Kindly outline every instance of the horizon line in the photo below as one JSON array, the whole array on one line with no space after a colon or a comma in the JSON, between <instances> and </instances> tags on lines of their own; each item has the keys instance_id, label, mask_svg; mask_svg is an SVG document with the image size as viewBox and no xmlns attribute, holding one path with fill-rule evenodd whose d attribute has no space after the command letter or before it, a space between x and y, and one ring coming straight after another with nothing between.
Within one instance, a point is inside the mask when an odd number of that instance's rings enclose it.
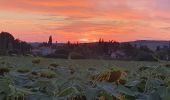
<instances>
[{"instance_id":1,"label":"horizon line","mask_svg":"<svg viewBox=\"0 0 170 100\"><path fill-rule=\"evenodd\" d=\"M170 42L170 40L166 40L156 39L140 39L142 40L138 39L136 40L122 41L117 41L113 40L113 42L117 42L122 43L130 42L143 41L155 41L166 42ZM72 43L78 43L76 42L81 43L83 44L84 43L97 43L99 41L91 42L79 42L81 41L72 42L70 41ZM30 43L44 43L44 42L37 42L39 41L35 42L37 41L33 42L29 42L25 41L25 42ZM56 42L59 43L63 43L64 44L68 42L69 41L66 42ZM103 42L109 42L110 40L106 41ZM55 44L55 42L52 43ZM45 42L45 44L46 43L48 42Z\"/></svg>"}]
</instances>

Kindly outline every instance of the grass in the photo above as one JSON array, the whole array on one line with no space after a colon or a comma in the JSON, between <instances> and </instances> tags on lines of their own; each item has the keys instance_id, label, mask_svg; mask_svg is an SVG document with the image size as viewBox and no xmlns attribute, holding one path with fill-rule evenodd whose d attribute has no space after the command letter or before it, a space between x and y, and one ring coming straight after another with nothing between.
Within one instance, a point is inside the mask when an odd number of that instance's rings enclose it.
<instances>
[{"instance_id":1,"label":"grass","mask_svg":"<svg viewBox=\"0 0 170 100\"><path fill-rule=\"evenodd\" d=\"M5 60L9 62L10 63L14 63L18 62L16 63L21 66L30 65L30 62L34 61L38 63L40 67L41 66L42 66L46 67L55 62L55 64L58 64L59 66L66 67L78 67L84 69L93 68L97 68L102 70L107 68L118 67L125 69L133 69L134 67L141 66L155 66L159 64L160 63L155 62L151 62L137 61L125 61L109 60L96 60L92 59L86 60L88 59L82 60L74 60L58 59L41 58L27 57L7 57L7 56L3 58Z\"/></svg>"}]
</instances>

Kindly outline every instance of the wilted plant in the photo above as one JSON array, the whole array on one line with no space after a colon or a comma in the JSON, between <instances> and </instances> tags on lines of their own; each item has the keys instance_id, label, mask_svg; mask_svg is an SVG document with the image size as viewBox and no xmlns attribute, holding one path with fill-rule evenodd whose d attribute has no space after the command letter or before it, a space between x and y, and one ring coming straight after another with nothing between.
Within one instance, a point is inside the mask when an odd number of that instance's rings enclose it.
<instances>
[{"instance_id":1,"label":"wilted plant","mask_svg":"<svg viewBox=\"0 0 170 100\"><path fill-rule=\"evenodd\" d=\"M170 87L169 74L170 76L169 68L162 64L158 67L159 66L151 66L147 67L144 63L141 67L134 66L134 68L127 71L122 69L122 67L118 68L113 67L113 68L102 66L107 70L103 72L100 68L96 62L91 62L96 64L94 66L87 64L86 61L83 61L86 67L82 68L82 66L79 62L75 61L71 62L72 67L67 67L68 65L64 61L60 63L64 65L64 67L56 68L58 65L52 62L47 62L47 64L43 63L45 67L33 67L33 71L29 74L23 75L16 73L11 72L10 75L0 76L0 100L7 100L7 96L9 100L23 100L28 99L24 97L30 98L28 100L37 99L35 98L47 100L48 99L63 100L67 99L68 100L138 100L157 100L154 98L160 98L160 100L169 100L170 90L169 85ZM10 60L9 66L5 68L10 68L11 71L15 70L21 73L26 73L30 71L30 69L26 67L17 67L21 65L19 62L13 64ZM26 87L28 91L34 92L33 96L26 95L23 91ZM54 71L47 69L47 66L56 70ZM11 77L11 82L8 82L7 76ZM37 62L36 61L32 64L38 64L42 61L41 60ZM3 66L3 72L7 73L10 71L5 70L5 72ZM5 98L1 99L1 97L3 94ZM88 78L93 76L93 80ZM60 75L56 79L56 75ZM93 85L89 82L93 81ZM13 89L11 93L11 85ZM94 74L89 74L90 71ZM12 68L8 67L12 65ZM57 71L60 74L56 74ZM73 74L70 76L68 75ZM19 90L17 89L22 88ZM152 98L154 99L147 99ZM7 65L6 64L1 65ZM11 76L14 75L14 77Z\"/></svg>"},{"instance_id":2,"label":"wilted plant","mask_svg":"<svg viewBox=\"0 0 170 100\"><path fill-rule=\"evenodd\" d=\"M67 96L72 97L77 96L75 95L79 94L79 90L78 92L77 88L73 87L69 87L67 88L66 88L59 92L58 95L59 97L63 97Z\"/></svg>"},{"instance_id":3,"label":"wilted plant","mask_svg":"<svg viewBox=\"0 0 170 100\"><path fill-rule=\"evenodd\" d=\"M112 100L113 98L114 97L110 94L106 92L102 91L103 92L100 92L98 96L99 100Z\"/></svg>"},{"instance_id":4,"label":"wilted plant","mask_svg":"<svg viewBox=\"0 0 170 100\"><path fill-rule=\"evenodd\" d=\"M32 61L33 64L38 64L42 61L38 58L34 59Z\"/></svg>"},{"instance_id":5,"label":"wilted plant","mask_svg":"<svg viewBox=\"0 0 170 100\"><path fill-rule=\"evenodd\" d=\"M1 64L5 64L5 61L2 61Z\"/></svg>"},{"instance_id":6,"label":"wilted plant","mask_svg":"<svg viewBox=\"0 0 170 100\"><path fill-rule=\"evenodd\" d=\"M169 86L170 86L170 80L167 80L166 84Z\"/></svg>"},{"instance_id":7,"label":"wilted plant","mask_svg":"<svg viewBox=\"0 0 170 100\"><path fill-rule=\"evenodd\" d=\"M70 68L70 73L71 75L75 73L75 72L74 68L70 67L69 70Z\"/></svg>"},{"instance_id":8,"label":"wilted plant","mask_svg":"<svg viewBox=\"0 0 170 100\"><path fill-rule=\"evenodd\" d=\"M114 82L118 84L125 84L126 82L126 80L121 79L122 75L127 73L124 72L119 70L117 71L113 71L109 70L111 71L107 71L98 75L94 77L94 84L98 81L105 81L110 82Z\"/></svg>"},{"instance_id":9,"label":"wilted plant","mask_svg":"<svg viewBox=\"0 0 170 100\"><path fill-rule=\"evenodd\" d=\"M56 77L56 73L52 71L48 70L46 70L41 72L40 71L40 76L46 78L55 78Z\"/></svg>"},{"instance_id":10,"label":"wilted plant","mask_svg":"<svg viewBox=\"0 0 170 100\"><path fill-rule=\"evenodd\" d=\"M17 68L17 72L23 73L27 73L30 72L30 69L26 67L22 67L18 69Z\"/></svg>"},{"instance_id":11,"label":"wilted plant","mask_svg":"<svg viewBox=\"0 0 170 100\"><path fill-rule=\"evenodd\" d=\"M170 68L170 64L165 64L165 67Z\"/></svg>"},{"instance_id":12,"label":"wilted plant","mask_svg":"<svg viewBox=\"0 0 170 100\"><path fill-rule=\"evenodd\" d=\"M19 89L12 85L12 79L11 79L7 77L0 77L0 87L1 91L0 89L1 93L2 93L1 95L0 93L1 99L2 100L25 100L26 92L25 93L23 92L24 90ZM2 94L5 94L4 95L4 97L2 97Z\"/></svg>"},{"instance_id":13,"label":"wilted plant","mask_svg":"<svg viewBox=\"0 0 170 100\"><path fill-rule=\"evenodd\" d=\"M10 89L10 93L7 95L6 100L26 100L26 91L19 89L18 89L11 85L9 85Z\"/></svg>"},{"instance_id":14,"label":"wilted plant","mask_svg":"<svg viewBox=\"0 0 170 100\"><path fill-rule=\"evenodd\" d=\"M9 96L8 95L6 100L26 100L25 94L24 94L21 92L18 92L11 94Z\"/></svg>"},{"instance_id":15,"label":"wilted plant","mask_svg":"<svg viewBox=\"0 0 170 100\"><path fill-rule=\"evenodd\" d=\"M40 74L39 73L35 71L32 71L31 74L36 76Z\"/></svg>"},{"instance_id":16,"label":"wilted plant","mask_svg":"<svg viewBox=\"0 0 170 100\"><path fill-rule=\"evenodd\" d=\"M0 67L0 75L3 75L9 72L11 70L7 67Z\"/></svg>"},{"instance_id":17,"label":"wilted plant","mask_svg":"<svg viewBox=\"0 0 170 100\"><path fill-rule=\"evenodd\" d=\"M60 65L56 63L51 63L50 66L55 68Z\"/></svg>"},{"instance_id":18,"label":"wilted plant","mask_svg":"<svg viewBox=\"0 0 170 100\"><path fill-rule=\"evenodd\" d=\"M74 96L67 99L68 100L87 100L86 96L82 95L76 95L78 96Z\"/></svg>"}]
</instances>

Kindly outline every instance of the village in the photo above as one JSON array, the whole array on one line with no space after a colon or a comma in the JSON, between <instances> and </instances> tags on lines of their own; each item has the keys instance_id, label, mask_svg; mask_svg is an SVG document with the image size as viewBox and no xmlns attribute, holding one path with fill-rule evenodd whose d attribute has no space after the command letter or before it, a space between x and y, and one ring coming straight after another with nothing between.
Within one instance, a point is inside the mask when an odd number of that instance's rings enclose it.
<instances>
[{"instance_id":1,"label":"village","mask_svg":"<svg viewBox=\"0 0 170 100\"><path fill-rule=\"evenodd\" d=\"M33 55L41 56L46 57L58 58L71 59L69 58L78 59L106 59L125 60L153 60L154 62L153 54L155 53L160 54L155 56L157 56L164 60L170 60L170 51L169 53L170 47L166 46L162 46L161 48L160 46L154 47L157 49L153 49L148 47L144 45L138 45L138 46L130 44L131 43L121 43L111 40L113 41L104 41L103 39L99 39L99 41L98 42L88 43L81 43L75 42L77 43L72 43L69 41L66 43L53 43L52 36L49 36L49 38L48 42L40 43L36 44L32 44L32 48L31 51Z\"/></svg>"}]
</instances>

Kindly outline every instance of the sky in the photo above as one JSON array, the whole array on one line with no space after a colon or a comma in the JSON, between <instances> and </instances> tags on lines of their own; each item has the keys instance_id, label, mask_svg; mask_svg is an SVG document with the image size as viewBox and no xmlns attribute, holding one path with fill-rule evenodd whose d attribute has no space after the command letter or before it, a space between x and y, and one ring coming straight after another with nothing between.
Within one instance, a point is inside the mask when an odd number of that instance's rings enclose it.
<instances>
[{"instance_id":1,"label":"sky","mask_svg":"<svg viewBox=\"0 0 170 100\"><path fill-rule=\"evenodd\" d=\"M6 31L12 34L17 38L29 42L44 42L48 41L48 38L51 34L53 37L53 41L64 42L71 41L88 42L92 42L97 41L101 38L108 40L122 41L145 40L170 40L170 0L0 0L0 31Z\"/></svg>"}]
</instances>

